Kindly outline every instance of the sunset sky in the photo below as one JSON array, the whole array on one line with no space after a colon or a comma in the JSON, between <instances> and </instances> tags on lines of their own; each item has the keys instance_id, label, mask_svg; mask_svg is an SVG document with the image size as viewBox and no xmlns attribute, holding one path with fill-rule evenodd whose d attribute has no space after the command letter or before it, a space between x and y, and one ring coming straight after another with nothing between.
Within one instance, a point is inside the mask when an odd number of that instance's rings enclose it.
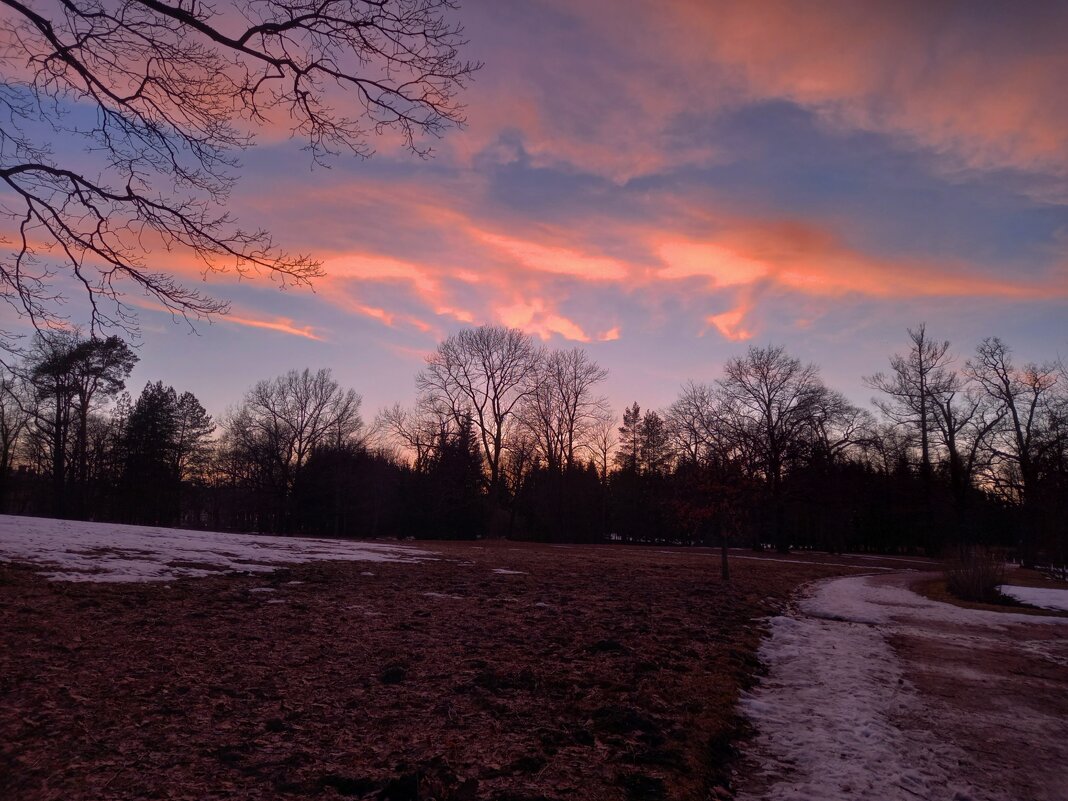
<instances>
[{"instance_id":1,"label":"sunset sky","mask_svg":"<svg viewBox=\"0 0 1068 801\"><path fill-rule=\"evenodd\" d=\"M612 374L605 388L617 409L632 401L654 408L669 404L683 380L713 380L725 359L751 344L784 343L795 355L819 363L828 382L866 404L861 376L885 367L888 354L903 348L906 327L925 321L935 337L951 339L962 361L982 336L1001 335L1024 360L1068 353L1068 4L853 2L505 2L466 0L458 12L470 41L466 55L485 64L464 96L469 125L436 143L434 159L420 160L383 141L371 161L337 159L330 169L314 168L299 144L266 134L243 158L242 178L229 207L245 225L268 227L282 246L321 257L328 275L310 291L281 291L268 279L241 282L213 277L208 290L233 303L232 315L190 330L151 308L142 312L143 342L130 390L158 378L195 393L218 414L254 381L294 368L327 366L365 397L365 418L392 401L410 402L423 355L461 326L488 323L518 326L556 347L582 345Z\"/></svg>"}]
</instances>

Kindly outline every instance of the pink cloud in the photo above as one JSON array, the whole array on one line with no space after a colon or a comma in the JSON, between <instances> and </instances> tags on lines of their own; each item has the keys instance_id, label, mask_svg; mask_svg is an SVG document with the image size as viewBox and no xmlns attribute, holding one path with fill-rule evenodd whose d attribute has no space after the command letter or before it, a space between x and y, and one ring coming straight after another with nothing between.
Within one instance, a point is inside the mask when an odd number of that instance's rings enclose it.
<instances>
[{"instance_id":1,"label":"pink cloud","mask_svg":"<svg viewBox=\"0 0 1068 801\"><path fill-rule=\"evenodd\" d=\"M557 274L592 281L622 281L629 272L627 265L619 260L582 252L576 249L541 243L527 239L521 239L493 233L475 228L470 231L473 238L497 250L506 257L533 271Z\"/></svg>"},{"instance_id":2,"label":"pink cloud","mask_svg":"<svg viewBox=\"0 0 1068 801\"><path fill-rule=\"evenodd\" d=\"M723 287L752 283L767 275L773 268L767 262L741 254L714 242L706 242L672 239L664 242L657 247L656 251L665 266L656 272L658 278L669 280L701 276L710 278L714 286Z\"/></svg>"},{"instance_id":3,"label":"pink cloud","mask_svg":"<svg viewBox=\"0 0 1068 801\"><path fill-rule=\"evenodd\" d=\"M730 340L753 336L755 329L750 317L767 292L788 293L834 301L850 295L881 298L928 296L1035 298L1068 293L1063 277L1029 280L990 277L968 263L873 255L846 245L834 227L826 221L738 216L729 208L679 196L649 198L650 213L640 225L590 212L555 226L495 218L494 210L470 199L462 207L437 190L414 193L402 182L392 194L364 187L367 196L378 196L382 214L418 226L420 238L405 243L436 242L432 255L397 256L370 250L337 250L326 255L327 277L317 286L321 296L343 309L379 320L388 327L407 326L435 335L452 325L503 322L544 338L557 337L583 342L620 335L615 310L601 301L597 288L612 289L632 297L647 310L674 297L692 309L729 301L729 311L700 315L700 321ZM399 290L416 312L401 312L394 307ZM613 242L613 253L636 254L629 259L606 255L601 242ZM326 197L343 194L335 188Z\"/></svg>"},{"instance_id":4,"label":"pink cloud","mask_svg":"<svg viewBox=\"0 0 1068 801\"><path fill-rule=\"evenodd\" d=\"M219 318L220 321L226 324L263 329L294 336L301 337L316 341L325 341L323 337L317 333L315 327L308 325L300 325L290 318L280 317L265 319L231 313Z\"/></svg>"},{"instance_id":5,"label":"pink cloud","mask_svg":"<svg viewBox=\"0 0 1068 801\"><path fill-rule=\"evenodd\" d=\"M746 316L752 308L749 304L743 303L737 307L716 315L709 315L706 319L708 324L712 326L726 339L730 341L744 341L752 338L753 334L744 324Z\"/></svg>"},{"instance_id":6,"label":"pink cloud","mask_svg":"<svg viewBox=\"0 0 1068 801\"><path fill-rule=\"evenodd\" d=\"M518 301L509 305L497 307L494 311L496 319L506 326L518 328L545 340L557 335L571 341L588 342L590 338L579 324L557 312L541 298L533 298L528 301Z\"/></svg>"},{"instance_id":7,"label":"pink cloud","mask_svg":"<svg viewBox=\"0 0 1068 801\"><path fill-rule=\"evenodd\" d=\"M904 3L860 4L844 0L816 4L781 0L760 3L732 0L703 3L675 0L644 11L641 24L650 26L649 47L661 49L682 75L722 73L735 81L739 91L751 99L785 99L813 109L831 124L889 133L936 152L951 166L1068 171L1068 104L1063 103L1063 76L1068 73L1068 9L1056 10L1045 4L1002 8L1010 24L961 5Z\"/></svg>"}]
</instances>

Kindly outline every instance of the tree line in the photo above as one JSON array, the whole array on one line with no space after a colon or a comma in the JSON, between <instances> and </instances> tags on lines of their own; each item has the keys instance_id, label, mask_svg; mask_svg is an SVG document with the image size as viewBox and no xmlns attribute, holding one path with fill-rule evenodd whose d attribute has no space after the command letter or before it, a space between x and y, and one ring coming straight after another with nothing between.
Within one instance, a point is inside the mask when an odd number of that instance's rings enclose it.
<instances>
[{"instance_id":1,"label":"tree line","mask_svg":"<svg viewBox=\"0 0 1068 801\"><path fill-rule=\"evenodd\" d=\"M498 536L566 542L633 541L936 554L953 545L982 544L1014 547L1024 560L1065 564L1068 535L1068 374L1062 362L1019 363L1002 339L985 338L967 359L959 359L922 325L910 331L907 350L890 356L887 369L864 378L874 395L871 409L860 408L823 381L819 370L778 346L756 347L727 360L717 376L684 384L668 408L653 410L634 403L616 415L601 390L608 373L580 348L550 350L519 330L493 326L465 329L441 341L416 377L416 401L381 410L369 424L362 417L360 395L336 381L329 369L295 371L256 383L220 420L213 419L193 394L151 381L135 399L125 389L137 356L123 340L60 332L40 333L21 359L0 374L0 505L7 512L138 523L304 535L451 538Z\"/></svg>"}]
</instances>

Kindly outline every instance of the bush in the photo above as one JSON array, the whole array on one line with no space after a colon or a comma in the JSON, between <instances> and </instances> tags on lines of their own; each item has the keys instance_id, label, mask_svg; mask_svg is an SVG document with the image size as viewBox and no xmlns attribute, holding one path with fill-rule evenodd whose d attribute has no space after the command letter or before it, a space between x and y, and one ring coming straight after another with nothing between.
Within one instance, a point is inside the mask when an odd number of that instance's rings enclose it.
<instances>
[{"instance_id":1,"label":"bush","mask_svg":"<svg viewBox=\"0 0 1068 801\"><path fill-rule=\"evenodd\" d=\"M946 564L945 571L947 588L954 596L966 601L992 603L1005 603L1005 597L999 592L998 587L1005 582L1005 564L1001 554L986 548L972 547L962 549Z\"/></svg>"}]
</instances>

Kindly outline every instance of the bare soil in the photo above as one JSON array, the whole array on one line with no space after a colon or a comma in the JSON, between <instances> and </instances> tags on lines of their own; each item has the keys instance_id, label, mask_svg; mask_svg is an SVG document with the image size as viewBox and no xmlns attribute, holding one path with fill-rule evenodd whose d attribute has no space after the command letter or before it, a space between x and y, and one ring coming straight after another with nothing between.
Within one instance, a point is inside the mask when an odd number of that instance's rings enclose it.
<instances>
[{"instance_id":1,"label":"bare soil","mask_svg":"<svg viewBox=\"0 0 1068 801\"><path fill-rule=\"evenodd\" d=\"M799 583L872 567L872 561L807 555L795 561L733 560L731 584L720 582L718 555L707 550L429 542L441 559L421 564L325 563L297 566L264 576L222 576L157 584L105 584L45 582L24 565L0 565L0 797L8 801L103 799L331 798L532 801L558 799L689 799L725 797L734 742L741 732L734 702L758 671L755 651L763 632L760 618L778 611Z\"/></svg>"}]
</instances>

